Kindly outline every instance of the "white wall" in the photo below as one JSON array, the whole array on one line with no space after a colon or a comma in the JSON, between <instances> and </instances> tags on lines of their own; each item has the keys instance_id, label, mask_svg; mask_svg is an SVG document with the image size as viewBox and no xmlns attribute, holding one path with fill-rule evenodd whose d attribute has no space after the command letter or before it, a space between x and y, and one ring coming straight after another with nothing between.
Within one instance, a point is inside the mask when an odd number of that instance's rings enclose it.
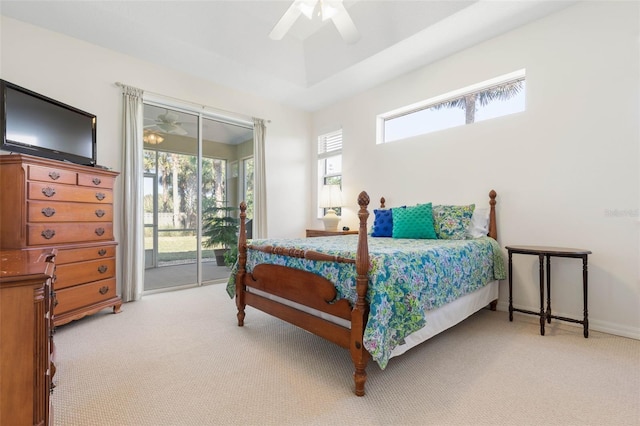
<instances>
[{"instance_id":1,"label":"white wall","mask_svg":"<svg viewBox=\"0 0 640 426\"><path fill-rule=\"evenodd\" d=\"M246 115L271 120L266 129L266 154L268 213L268 233L272 236L283 237L303 235L308 215L309 195L309 114L244 93L217 86L187 75L15 20L1 16L0 25L0 78L97 115L97 163L121 172L122 156L122 92L114 83L119 82L170 97ZM118 179L116 193L116 209L121 199L122 179ZM119 218L116 218L116 237L120 231ZM301 214L291 214L293 206Z\"/></svg>"},{"instance_id":2,"label":"white wall","mask_svg":"<svg viewBox=\"0 0 640 426\"><path fill-rule=\"evenodd\" d=\"M313 114L312 134L343 127L343 182L346 200L354 200L341 225L357 226L355 197L363 189L372 197L371 212L380 196L386 196L388 206L418 202L487 204L489 189L498 191L499 242L503 245L544 245L585 248L594 251L589 260L589 316L592 329L640 338L639 219L639 95L639 5L635 2L584 2L406 75ZM526 67L527 89L527 112L383 145L375 145L375 116L384 112L516 70ZM577 318L582 317L581 263L578 259L552 259L552 306L554 313ZM514 305L538 311L537 258L533 256L514 256ZM505 281L501 286L500 309L507 309L508 289ZM616 211L627 212L616 218L609 213ZM309 222L315 223L314 211L310 211Z\"/></svg>"}]
</instances>

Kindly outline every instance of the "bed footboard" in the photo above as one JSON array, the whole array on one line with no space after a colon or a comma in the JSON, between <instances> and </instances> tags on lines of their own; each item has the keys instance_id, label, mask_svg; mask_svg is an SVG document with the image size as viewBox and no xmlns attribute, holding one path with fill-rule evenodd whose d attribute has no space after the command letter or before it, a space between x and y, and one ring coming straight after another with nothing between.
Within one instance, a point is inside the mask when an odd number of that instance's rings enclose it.
<instances>
[{"instance_id":1,"label":"bed footboard","mask_svg":"<svg viewBox=\"0 0 640 426\"><path fill-rule=\"evenodd\" d=\"M369 196L363 190L358 197L360 225L356 259L347 259L316 252L269 246L256 246L247 244L245 224L246 216L246 205L243 201L240 206L240 233L238 247L238 266L236 278L236 301L238 326L244 326L245 307L249 305L279 318L348 349L354 364L355 394L363 397L366 379L366 367L370 356L363 344L363 337L369 310L366 298L368 283L369 256L367 237L367 228ZM357 273L356 284L357 300L354 306L347 299L335 300L337 294L334 284L326 279L315 274L278 265L262 264L256 266L251 273L246 272L247 250L254 250L313 260L355 264ZM345 326L303 311L304 308L310 308L339 318L351 324Z\"/></svg>"}]
</instances>

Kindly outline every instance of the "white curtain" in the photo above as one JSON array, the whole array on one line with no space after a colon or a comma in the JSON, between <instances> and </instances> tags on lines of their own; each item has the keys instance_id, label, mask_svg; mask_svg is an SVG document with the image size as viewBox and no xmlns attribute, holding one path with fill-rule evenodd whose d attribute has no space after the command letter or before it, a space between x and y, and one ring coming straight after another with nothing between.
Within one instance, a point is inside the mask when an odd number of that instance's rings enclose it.
<instances>
[{"instance_id":1,"label":"white curtain","mask_svg":"<svg viewBox=\"0 0 640 426\"><path fill-rule=\"evenodd\" d=\"M123 91L123 139L124 143L123 156L123 169L121 178L123 182L123 203L121 223L120 247L122 254L122 279L121 286L122 298L125 302L139 300L142 296L144 285L144 248L143 185L143 90L119 84Z\"/></svg>"},{"instance_id":2,"label":"white curtain","mask_svg":"<svg viewBox=\"0 0 640 426\"><path fill-rule=\"evenodd\" d=\"M267 206L266 183L265 160L265 145L266 127L263 119L254 118L254 203L253 238L267 238Z\"/></svg>"}]
</instances>

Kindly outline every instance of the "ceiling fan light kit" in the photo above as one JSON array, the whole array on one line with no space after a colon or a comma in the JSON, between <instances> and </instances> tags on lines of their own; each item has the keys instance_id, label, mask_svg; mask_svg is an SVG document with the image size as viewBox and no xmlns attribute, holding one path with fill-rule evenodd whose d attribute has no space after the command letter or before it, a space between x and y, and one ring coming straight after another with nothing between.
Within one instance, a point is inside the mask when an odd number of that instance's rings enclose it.
<instances>
[{"instance_id":1,"label":"ceiling fan light kit","mask_svg":"<svg viewBox=\"0 0 640 426\"><path fill-rule=\"evenodd\" d=\"M270 33L269 37L274 40L281 40L290 29L301 14L305 15L307 18L312 19L316 9L318 9L318 14L323 21L331 19L344 40L351 45L360 39L360 35L353 21L345 8L342 0L295 0L286 11Z\"/></svg>"},{"instance_id":2,"label":"ceiling fan light kit","mask_svg":"<svg viewBox=\"0 0 640 426\"><path fill-rule=\"evenodd\" d=\"M158 134L154 133L145 129L143 137L143 141L148 144L154 145L162 143L164 140L164 138Z\"/></svg>"}]
</instances>

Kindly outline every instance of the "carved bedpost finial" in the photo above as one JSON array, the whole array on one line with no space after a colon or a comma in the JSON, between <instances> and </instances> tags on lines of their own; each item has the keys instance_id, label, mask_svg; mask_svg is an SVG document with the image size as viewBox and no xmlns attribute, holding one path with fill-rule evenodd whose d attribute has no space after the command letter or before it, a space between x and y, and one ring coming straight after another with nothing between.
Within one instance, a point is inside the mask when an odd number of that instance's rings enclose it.
<instances>
[{"instance_id":1,"label":"carved bedpost finial","mask_svg":"<svg viewBox=\"0 0 640 426\"><path fill-rule=\"evenodd\" d=\"M386 201L384 197L381 197L380 200L380 209L385 209L385 205Z\"/></svg>"},{"instance_id":2,"label":"carved bedpost finial","mask_svg":"<svg viewBox=\"0 0 640 426\"><path fill-rule=\"evenodd\" d=\"M496 198L497 194L495 190L491 190L489 194L490 200L490 204L491 206L495 206L496 202Z\"/></svg>"},{"instance_id":3,"label":"carved bedpost finial","mask_svg":"<svg viewBox=\"0 0 640 426\"><path fill-rule=\"evenodd\" d=\"M359 228L362 233L366 235L367 222L369 215L367 208L370 201L370 198L366 192L367 191L362 191L358 197L358 203L360 207L358 214L359 219L360 223ZM368 252L367 254L367 269L368 267Z\"/></svg>"},{"instance_id":4,"label":"carved bedpost finial","mask_svg":"<svg viewBox=\"0 0 640 426\"><path fill-rule=\"evenodd\" d=\"M363 191L359 194L358 199L358 205L362 208L366 209L370 201L370 199L366 191Z\"/></svg>"}]
</instances>

